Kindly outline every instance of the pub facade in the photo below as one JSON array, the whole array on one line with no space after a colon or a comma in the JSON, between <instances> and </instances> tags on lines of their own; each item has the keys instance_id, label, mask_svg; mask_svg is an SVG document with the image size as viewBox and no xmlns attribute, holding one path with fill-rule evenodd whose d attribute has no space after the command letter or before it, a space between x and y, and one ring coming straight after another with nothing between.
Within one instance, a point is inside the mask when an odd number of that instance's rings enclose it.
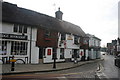
<instances>
[{"instance_id":1,"label":"pub facade","mask_svg":"<svg viewBox=\"0 0 120 80\"><path fill-rule=\"evenodd\" d=\"M0 63L10 63L10 61L13 57L14 55L14 59L18 60L15 62L18 63L25 63L23 64L32 63L38 63L38 54L36 54L39 50L37 46L36 48L36 43L37 29L36 27L29 24L28 25L26 21L25 23L25 19L22 14L23 14L22 10L23 10L22 8L18 8L17 5L8 3L6 2L2 2L2 23L0 23L1 27L0 25L1 32L0 30Z\"/></svg>"},{"instance_id":2,"label":"pub facade","mask_svg":"<svg viewBox=\"0 0 120 80\"><path fill-rule=\"evenodd\" d=\"M85 48L83 44L87 42L84 39L86 36L85 32L78 26L69 22L62 20L62 17L63 13L59 10L55 12L56 16L55 18L47 15L30 10L18 7L17 6L16 4L6 3L8 2L2 2L2 23L0 23L1 27L0 25L1 32L0 30L0 45L1 43L0 50L0 59L1 63L9 63L13 56L17 60L16 63L26 63L24 64L31 63L37 64L40 63L49 63L53 62L53 58L56 57L56 61L58 62L65 61L74 61L76 58L79 62L82 58L82 57L87 58L88 56L88 49L87 45Z\"/></svg>"},{"instance_id":3,"label":"pub facade","mask_svg":"<svg viewBox=\"0 0 120 80\"><path fill-rule=\"evenodd\" d=\"M37 53L38 52L38 48L36 47L35 46L36 39L35 37L37 36L35 36L37 32L37 29L36 28L32 28L29 26L28 26L21 24L15 24L4 22L3 22L1 27L2 31L0 34L0 41L1 39L0 43L1 41L0 45L1 43L0 50L0 59L1 59L3 63L10 63L9 61L11 60L13 55L14 55L15 59L17 60L16 63L36 63L35 57L36 59L38 55L37 54L35 55L34 53ZM32 56L33 54L34 54L34 56ZM34 52L33 51L34 49Z\"/></svg>"}]
</instances>

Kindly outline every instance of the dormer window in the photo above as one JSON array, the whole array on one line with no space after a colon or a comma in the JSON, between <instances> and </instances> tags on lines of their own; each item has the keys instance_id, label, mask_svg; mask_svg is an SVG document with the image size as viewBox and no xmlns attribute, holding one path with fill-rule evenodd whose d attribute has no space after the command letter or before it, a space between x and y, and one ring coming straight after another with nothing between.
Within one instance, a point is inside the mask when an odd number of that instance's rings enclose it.
<instances>
[{"instance_id":1,"label":"dormer window","mask_svg":"<svg viewBox=\"0 0 120 80\"><path fill-rule=\"evenodd\" d=\"M14 24L13 32L20 33L27 33L27 27L23 25Z\"/></svg>"}]
</instances>

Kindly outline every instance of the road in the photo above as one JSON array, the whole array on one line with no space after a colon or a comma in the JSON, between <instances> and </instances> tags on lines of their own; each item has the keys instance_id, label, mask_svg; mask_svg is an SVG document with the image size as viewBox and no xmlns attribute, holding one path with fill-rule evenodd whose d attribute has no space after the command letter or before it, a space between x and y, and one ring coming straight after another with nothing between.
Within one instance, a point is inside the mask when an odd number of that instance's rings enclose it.
<instances>
[{"instance_id":1,"label":"road","mask_svg":"<svg viewBox=\"0 0 120 80\"><path fill-rule=\"evenodd\" d=\"M104 53L106 54L101 56L104 58L104 62L102 64L104 68L103 72L106 76L107 78L114 79L112 78L116 79L115 78L120 78L120 68L116 67L114 64L114 56L112 55L107 55L107 53ZM120 80L120 79L119 79L119 80Z\"/></svg>"},{"instance_id":2,"label":"road","mask_svg":"<svg viewBox=\"0 0 120 80\"><path fill-rule=\"evenodd\" d=\"M119 74L120 69L118 67L114 66L114 56L110 55L102 55L102 58L104 58L104 61L100 61L95 63L86 64L76 68L66 70L51 72L39 73L23 74L11 75L7 75L3 76L3 79L1 80L86 80L84 79L91 80L95 80L95 72L99 65L100 63L103 68L103 72L107 78L120 80L120 79L118 79L120 72Z\"/></svg>"},{"instance_id":3,"label":"road","mask_svg":"<svg viewBox=\"0 0 120 80\"><path fill-rule=\"evenodd\" d=\"M7 75L3 76L3 79L1 80L39 80L37 79L42 80L75 80L82 79L80 80L87 78L87 80L90 80L88 79L93 80L95 77L95 72L98 66L98 62L94 63L86 64L76 68L65 70L53 72L38 73L24 74L11 75Z\"/></svg>"}]
</instances>

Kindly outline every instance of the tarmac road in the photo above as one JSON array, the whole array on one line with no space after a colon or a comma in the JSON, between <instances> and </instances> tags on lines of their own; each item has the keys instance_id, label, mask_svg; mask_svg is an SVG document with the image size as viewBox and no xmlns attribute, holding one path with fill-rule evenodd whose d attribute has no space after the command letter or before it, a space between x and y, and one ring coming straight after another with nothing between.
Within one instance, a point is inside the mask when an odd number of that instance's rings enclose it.
<instances>
[{"instance_id":1,"label":"tarmac road","mask_svg":"<svg viewBox=\"0 0 120 80\"><path fill-rule=\"evenodd\" d=\"M106 54L101 56L104 58L104 62L102 64L104 68L103 74L104 73L105 74L107 78L112 79L118 79L119 77L119 80L120 80L120 68L116 67L114 64L114 56L112 55L107 55L107 53L103 52Z\"/></svg>"},{"instance_id":2,"label":"tarmac road","mask_svg":"<svg viewBox=\"0 0 120 80\"><path fill-rule=\"evenodd\" d=\"M98 66L99 62L95 62L95 63L86 64L76 68L65 70L53 72L37 73L25 74L11 75L4 75L2 80L83 80L81 79L86 80L84 79L90 80L94 80L95 78L95 72Z\"/></svg>"}]
</instances>

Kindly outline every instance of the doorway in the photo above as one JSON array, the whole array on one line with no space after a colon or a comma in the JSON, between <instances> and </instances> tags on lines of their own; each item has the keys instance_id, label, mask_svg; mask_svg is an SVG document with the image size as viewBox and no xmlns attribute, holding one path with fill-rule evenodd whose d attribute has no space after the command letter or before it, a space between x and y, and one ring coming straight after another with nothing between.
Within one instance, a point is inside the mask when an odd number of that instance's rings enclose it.
<instances>
[{"instance_id":1,"label":"doorway","mask_svg":"<svg viewBox=\"0 0 120 80\"><path fill-rule=\"evenodd\" d=\"M39 63L43 63L43 57L45 54L45 48L43 47L39 47Z\"/></svg>"}]
</instances>

